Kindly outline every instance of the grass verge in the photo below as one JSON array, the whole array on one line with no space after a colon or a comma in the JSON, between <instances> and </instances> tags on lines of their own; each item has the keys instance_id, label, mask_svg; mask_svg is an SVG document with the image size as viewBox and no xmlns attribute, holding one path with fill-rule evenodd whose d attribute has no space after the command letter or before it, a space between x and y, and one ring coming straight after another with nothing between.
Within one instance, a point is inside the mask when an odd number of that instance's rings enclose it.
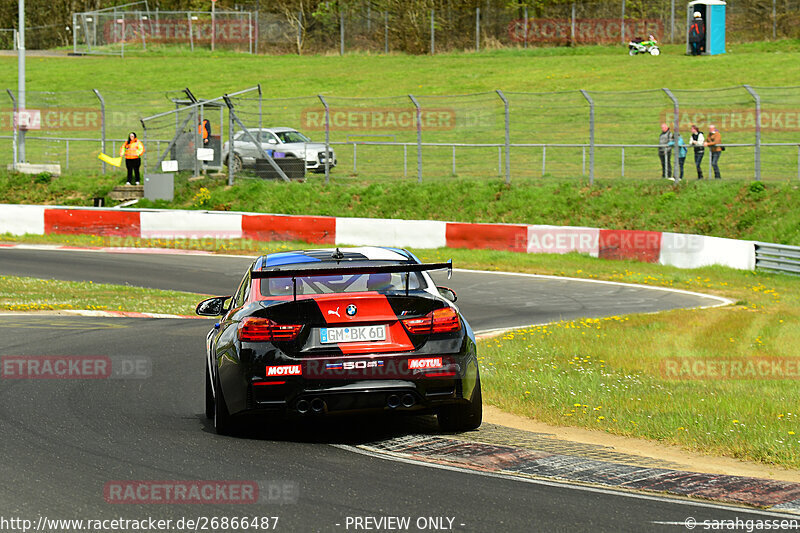
<instances>
[{"instance_id":1,"label":"grass verge","mask_svg":"<svg viewBox=\"0 0 800 533\"><path fill-rule=\"evenodd\" d=\"M446 251L420 252L422 260L438 260L452 256L456 266L477 268L488 264L497 269L629 282L716 294L732 299L737 305L701 310L677 310L662 313L578 320L518 330L478 343L486 401L504 410L549 423L597 429L620 435L646 438L694 450L791 468L800 468L800 417L797 394L800 371L800 290L800 278L715 268L688 270L631 262L605 261L577 255L544 256L491 252Z\"/></svg>"},{"instance_id":2,"label":"grass verge","mask_svg":"<svg viewBox=\"0 0 800 533\"><path fill-rule=\"evenodd\" d=\"M196 294L174 291L168 291L98 283L49 280L12 276L0 276L0 310L13 311L43 311L76 309L85 310L123 311L191 315L202 296Z\"/></svg>"},{"instance_id":3,"label":"grass verge","mask_svg":"<svg viewBox=\"0 0 800 533\"><path fill-rule=\"evenodd\" d=\"M353 217L392 218L473 222L569 225L621 229L636 229L699 234L800 245L800 212L795 208L800 202L800 187L794 182L751 183L702 181L673 187L657 181L598 180L592 188L582 181L553 180L505 184L500 178L478 181L462 179L418 183L400 182L370 183L358 182L323 185L319 183L281 183L258 180L243 180L229 188L222 179L209 178L193 181L179 175L176 179L174 202L142 200L136 207L174 208ZM80 175L64 176L45 182L36 177L0 172L0 186L6 203L65 205L89 205L93 196L104 196L113 186L114 178L109 176L89 180Z\"/></svg>"}]
</instances>

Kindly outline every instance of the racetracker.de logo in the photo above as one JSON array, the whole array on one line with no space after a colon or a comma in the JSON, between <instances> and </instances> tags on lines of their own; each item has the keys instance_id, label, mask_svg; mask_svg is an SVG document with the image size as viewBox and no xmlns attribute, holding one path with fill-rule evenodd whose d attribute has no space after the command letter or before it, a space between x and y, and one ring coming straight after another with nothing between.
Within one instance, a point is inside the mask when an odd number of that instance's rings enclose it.
<instances>
[{"instance_id":1,"label":"racetracker.de logo","mask_svg":"<svg viewBox=\"0 0 800 533\"><path fill-rule=\"evenodd\" d=\"M104 485L104 498L107 503L116 504L250 504L258 502L259 496L259 487L257 482L253 481L110 481Z\"/></svg>"},{"instance_id":2,"label":"racetracker.de logo","mask_svg":"<svg viewBox=\"0 0 800 533\"><path fill-rule=\"evenodd\" d=\"M800 358L771 358L767 357L757 358L752 357L723 359L711 359L685 358L669 358L661 361L661 372L662 378L672 380L800 380Z\"/></svg>"},{"instance_id":3,"label":"racetracker.de logo","mask_svg":"<svg viewBox=\"0 0 800 533\"><path fill-rule=\"evenodd\" d=\"M337 108L329 110L329 125L331 129L354 131L384 131L415 130L417 126L417 113L415 109L377 108ZM453 130L457 125L457 119L455 110L446 108L428 109L422 108L420 112L419 121L422 129L426 131ZM326 126L325 111L316 109L304 109L301 114L301 122L305 130L320 131L324 130Z\"/></svg>"},{"instance_id":4,"label":"racetracker.de logo","mask_svg":"<svg viewBox=\"0 0 800 533\"><path fill-rule=\"evenodd\" d=\"M1 356L0 361L0 378L5 379L141 379L150 377L152 372L152 363L149 357L141 356L88 356Z\"/></svg>"},{"instance_id":5,"label":"racetracker.de logo","mask_svg":"<svg viewBox=\"0 0 800 533\"><path fill-rule=\"evenodd\" d=\"M296 503L299 497L299 487L296 482L284 480L159 480L117 480L107 482L104 486L103 491L105 502L112 504L287 504Z\"/></svg>"}]
</instances>

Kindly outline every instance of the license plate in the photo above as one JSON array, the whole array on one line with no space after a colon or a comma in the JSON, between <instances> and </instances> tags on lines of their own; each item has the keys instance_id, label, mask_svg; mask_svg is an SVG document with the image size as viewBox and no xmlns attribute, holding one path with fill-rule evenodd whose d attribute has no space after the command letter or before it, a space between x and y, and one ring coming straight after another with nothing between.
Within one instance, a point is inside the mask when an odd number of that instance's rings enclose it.
<instances>
[{"instance_id":1,"label":"license plate","mask_svg":"<svg viewBox=\"0 0 800 533\"><path fill-rule=\"evenodd\" d=\"M330 328L320 328L320 339L323 344L337 343L358 342L381 341L386 340L386 325L374 325L372 326L361 326Z\"/></svg>"}]
</instances>

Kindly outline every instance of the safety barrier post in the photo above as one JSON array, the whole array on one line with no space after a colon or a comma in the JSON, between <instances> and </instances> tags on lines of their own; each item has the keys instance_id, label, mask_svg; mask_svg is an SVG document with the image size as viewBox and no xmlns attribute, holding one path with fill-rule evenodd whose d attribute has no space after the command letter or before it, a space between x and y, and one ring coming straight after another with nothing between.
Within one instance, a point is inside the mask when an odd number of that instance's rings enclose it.
<instances>
[{"instance_id":1,"label":"safety barrier post","mask_svg":"<svg viewBox=\"0 0 800 533\"><path fill-rule=\"evenodd\" d=\"M416 109L417 137L417 151L418 183L421 183L422 179L422 157L421 120L421 108L418 101L413 95L409 94L409 97L413 103Z\"/></svg>"},{"instance_id":2,"label":"safety barrier post","mask_svg":"<svg viewBox=\"0 0 800 533\"><path fill-rule=\"evenodd\" d=\"M100 102L101 108L101 149L103 153L106 153L106 123L105 104L104 99L97 89L93 89L94 94L96 95ZM106 163L102 161L102 173L106 175Z\"/></svg>"},{"instance_id":3,"label":"safety barrier post","mask_svg":"<svg viewBox=\"0 0 800 533\"><path fill-rule=\"evenodd\" d=\"M589 173L590 185L593 185L594 177L595 146L595 108L594 101L586 90L580 89L581 93L587 101L590 107L590 154Z\"/></svg>"},{"instance_id":4,"label":"safety barrier post","mask_svg":"<svg viewBox=\"0 0 800 533\"><path fill-rule=\"evenodd\" d=\"M754 100L755 104L755 139L754 156L755 178L756 182L761 180L761 108L760 95L749 85L745 85L743 86Z\"/></svg>"},{"instance_id":5,"label":"safety barrier post","mask_svg":"<svg viewBox=\"0 0 800 533\"><path fill-rule=\"evenodd\" d=\"M679 104L677 99L668 88L663 88L663 90L673 103L673 111L674 115L673 126L673 137L674 141L673 150L674 157L673 172L672 178L675 178L679 171L679 151L678 142L679 130L678 132L679 124Z\"/></svg>"},{"instance_id":6,"label":"safety barrier post","mask_svg":"<svg viewBox=\"0 0 800 533\"><path fill-rule=\"evenodd\" d=\"M503 102L504 106L505 134L505 180L506 184L510 184L510 114L509 101L501 90L495 90Z\"/></svg>"}]
</instances>

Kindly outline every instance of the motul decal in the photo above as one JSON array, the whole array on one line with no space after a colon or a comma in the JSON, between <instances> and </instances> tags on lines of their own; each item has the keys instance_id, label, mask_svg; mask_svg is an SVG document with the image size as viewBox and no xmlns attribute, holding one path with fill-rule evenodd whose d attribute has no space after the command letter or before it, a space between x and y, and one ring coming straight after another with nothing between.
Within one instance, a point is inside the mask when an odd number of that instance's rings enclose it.
<instances>
[{"instance_id":1,"label":"motul decal","mask_svg":"<svg viewBox=\"0 0 800 533\"><path fill-rule=\"evenodd\" d=\"M278 366L266 366L266 377L277 376L298 376L302 375L302 369L301 365L282 365Z\"/></svg>"},{"instance_id":2,"label":"motul decal","mask_svg":"<svg viewBox=\"0 0 800 533\"><path fill-rule=\"evenodd\" d=\"M408 359L408 367L410 370L419 369L428 369L441 368L443 365L441 356L436 358L424 358Z\"/></svg>"}]
</instances>

